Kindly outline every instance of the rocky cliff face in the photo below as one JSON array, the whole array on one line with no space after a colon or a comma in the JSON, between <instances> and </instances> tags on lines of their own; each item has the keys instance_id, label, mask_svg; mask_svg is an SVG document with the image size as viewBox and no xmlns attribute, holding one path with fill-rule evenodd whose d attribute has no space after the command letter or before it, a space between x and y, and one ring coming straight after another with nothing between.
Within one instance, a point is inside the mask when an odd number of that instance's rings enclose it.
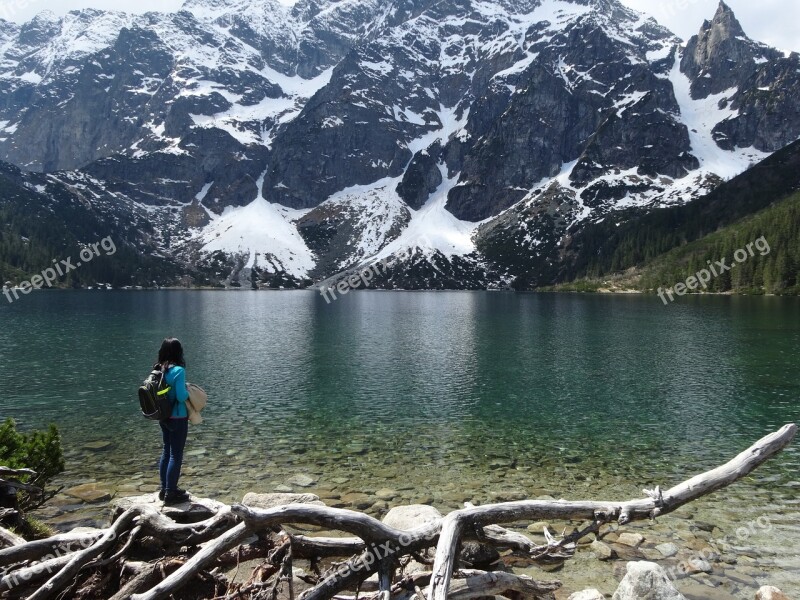
<instances>
[{"instance_id":1,"label":"rocky cliff face","mask_svg":"<svg viewBox=\"0 0 800 600\"><path fill-rule=\"evenodd\" d=\"M134 16L94 10L75 11L60 19L45 13L25 25L0 24L3 75L0 82L0 158L24 169L43 172L99 206L131 211L155 224L151 242L155 251L218 270L223 280L238 282L256 272L294 281L318 280L387 258L393 275L381 281L388 287L466 287L504 285L566 241L570 230L632 206L650 209L690 201L800 136L800 111L794 99L800 85L800 61L749 39L725 3L684 47L671 32L614 0L301 0L290 7L276 0L188 0L178 13ZM557 266L541 264L542 274L558 272Z\"/></svg>"}]
</instances>

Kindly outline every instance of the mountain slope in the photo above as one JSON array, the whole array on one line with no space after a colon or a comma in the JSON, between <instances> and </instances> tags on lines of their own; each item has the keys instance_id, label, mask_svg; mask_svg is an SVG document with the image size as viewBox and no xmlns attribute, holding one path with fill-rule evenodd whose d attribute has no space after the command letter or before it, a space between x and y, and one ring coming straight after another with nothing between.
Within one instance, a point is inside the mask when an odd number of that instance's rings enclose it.
<instances>
[{"instance_id":1,"label":"mountain slope","mask_svg":"<svg viewBox=\"0 0 800 600\"><path fill-rule=\"evenodd\" d=\"M517 283L520 288L535 287L585 278L595 279L614 275L632 268L640 269L672 250L702 239L768 208L800 190L800 142L795 142L732 180L723 184L706 196L688 204L645 213L637 209L621 212L615 218L592 224L569 234L565 243L539 266L521 275ZM771 229L760 234L770 238ZM720 259L727 255L714 257Z\"/></svg>"},{"instance_id":2,"label":"mountain slope","mask_svg":"<svg viewBox=\"0 0 800 600\"><path fill-rule=\"evenodd\" d=\"M677 248L649 262L638 271L638 286L644 290L654 290L670 288L723 259L731 269L712 278L706 288L712 292L762 293L800 295L800 192L704 237ZM740 262L736 259L737 253L740 258L747 257Z\"/></svg>"},{"instance_id":3,"label":"mountain slope","mask_svg":"<svg viewBox=\"0 0 800 600\"><path fill-rule=\"evenodd\" d=\"M105 284L118 287L127 286L176 285L181 272L168 258L151 253L148 239L149 225L136 219L117 220L116 214L103 213L79 194L44 176L24 174L15 167L0 162L0 284L10 287L20 284L34 275L65 261L77 268L67 272L55 282L55 286L79 286ZM103 248L93 260L80 264L79 251L104 240Z\"/></svg>"},{"instance_id":4,"label":"mountain slope","mask_svg":"<svg viewBox=\"0 0 800 600\"><path fill-rule=\"evenodd\" d=\"M623 291L636 290L658 294L665 305L677 298L676 287L681 283L688 289L680 289L681 293L720 293L800 295L800 192L796 193L718 230L648 259L641 265L619 272L613 272L597 277L580 278L570 282L544 288L565 291Z\"/></svg>"}]
</instances>

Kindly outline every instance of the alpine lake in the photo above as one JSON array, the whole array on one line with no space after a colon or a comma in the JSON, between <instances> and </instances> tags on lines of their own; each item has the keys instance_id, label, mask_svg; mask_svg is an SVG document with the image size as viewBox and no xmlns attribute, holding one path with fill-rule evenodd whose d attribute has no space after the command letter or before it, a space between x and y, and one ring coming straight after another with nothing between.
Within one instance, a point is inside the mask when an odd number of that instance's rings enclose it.
<instances>
[{"instance_id":1,"label":"alpine lake","mask_svg":"<svg viewBox=\"0 0 800 600\"><path fill-rule=\"evenodd\" d=\"M299 491L317 494L327 505L359 509L379 517L396 504L425 503L444 511L474 504L542 497L603 500L643 498L642 488L668 487L724 463L768 433L800 418L800 298L690 296L666 307L656 296L359 291L329 304L316 292L110 291L38 291L0 308L0 418L13 417L23 431L58 424L65 449L66 471L53 483L65 489L35 516L61 530L106 522L110 498L156 492L160 428L141 417L135 392L154 362L162 338L179 336L186 350L188 380L206 387L210 397L202 425L191 427L181 485L197 495L235 503L247 492ZM658 520L614 529L603 539L621 559L601 562L588 544L554 573L514 560L514 571L564 582L564 595L590 586L611 594L628 558L655 560L667 568L691 564L675 583L690 598L751 598L760 584L776 585L791 597L800 599L800 440L747 478ZM625 545L616 537L625 532L642 534L642 544ZM544 542L540 523L528 533ZM558 532L580 524L551 523Z\"/></svg>"}]
</instances>

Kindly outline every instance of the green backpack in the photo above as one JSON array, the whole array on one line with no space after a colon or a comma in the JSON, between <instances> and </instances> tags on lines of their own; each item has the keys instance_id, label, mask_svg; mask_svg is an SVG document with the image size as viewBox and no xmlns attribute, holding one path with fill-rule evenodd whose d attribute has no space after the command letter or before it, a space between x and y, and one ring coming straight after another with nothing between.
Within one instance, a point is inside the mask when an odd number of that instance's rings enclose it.
<instances>
[{"instance_id":1,"label":"green backpack","mask_svg":"<svg viewBox=\"0 0 800 600\"><path fill-rule=\"evenodd\" d=\"M174 406L174 402L169 399L169 392L171 388L166 381L166 374L168 369L164 370L160 364L156 364L138 391L140 406L143 417L150 420L165 421L171 417Z\"/></svg>"}]
</instances>

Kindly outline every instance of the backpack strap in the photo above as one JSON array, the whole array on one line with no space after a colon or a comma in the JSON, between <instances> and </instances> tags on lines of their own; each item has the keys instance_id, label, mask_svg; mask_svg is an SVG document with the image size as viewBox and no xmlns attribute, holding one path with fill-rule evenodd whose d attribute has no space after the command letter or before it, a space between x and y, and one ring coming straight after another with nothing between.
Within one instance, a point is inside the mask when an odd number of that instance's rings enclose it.
<instances>
[{"instance_id":1,"label":"backpack strap","mask_svg":"<svg viewBox=\"0 0 800 600\"><path fill-rule=\"evenodd\" d=\"M162 370L162 376L165 380L168 372L172 367L177 366L165 361L161 366ZM170 419L172 416L175 408L177 404L177 395L175 394L173 399L170 399ZM173 385L169 385L161 392L158 394L165 394L169 395L169 392L173 390Z\"/></svg>"}]
</instances>

